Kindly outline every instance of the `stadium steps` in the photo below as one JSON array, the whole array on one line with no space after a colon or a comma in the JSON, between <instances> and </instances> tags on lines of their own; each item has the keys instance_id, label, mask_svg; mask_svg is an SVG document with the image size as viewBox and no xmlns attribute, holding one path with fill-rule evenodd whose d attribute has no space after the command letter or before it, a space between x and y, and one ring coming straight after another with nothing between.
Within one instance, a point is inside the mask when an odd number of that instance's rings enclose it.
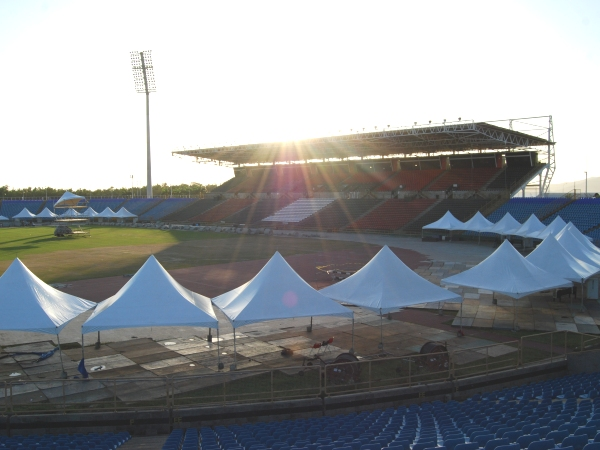
<instances>
[{"instance_id":1,"label":"stadium steps","mask_svg":"<svg viewBox=\"0 0 600 450\"><path fill-rule=\"evenodd\" d=\"M271 216L294 201L295 200L286 196L282 196L277 198L272 198L262 199L246 208L229 216L225 220L226 223L248 226L260 223L265 218Z\"/></svg>"},{"instance_id":2,"label":"stadium steps","mask_svg":"<svg viewBox=\"0 0 600 450\"><path fill-rule=\"evenodd\" d=\"M310 198L306 199L299 199L292 203L277 211L272 215L262 219L262 222L271 223L277 222L282 223L298 223L326 208L334 202L335 198Z\"/></svg>"},{"instance_id":3,"label":"stadium steps","mask_svg":"<svg viewBox=\"0 0 600 450\"><path fill-rule=\"evenodd\" d=\"M490 185L503 173L506 168L501 169L503 170L498 170L496 174L491 177L479 190L487 190Z\"/></svg>"},{"instance_id":4,"label":"stadium steps","mask_svg":"<svg viewBox=\"0 0 600 450\"><path fill-rule=\"evenodd\" d=\"M214 223L219 222L232 215L246 208L258 200L255 198L248 197L243 199L235 198L229 199L204 212L203 213L189 219L191 222L208 223Z\"/></svg>"},{"instance_id":5,"label":"stadium steps","mask_svg":"<svg viewBox=\"0 0 600 450\"><path fill-rule=\"evenodd\" d=\"M337 199L321 210L317 213L305 219L298 223L298 228L303 228L318 229L323 231L330 230L338 230L342 229L355 220L385 201L384 199L363 198L359 199Z\"/></svg>"},{"instance_id":6,"label":"stadium steps","mask_svg":"<svg viewBox=\"0 0 600 450\"><path fill-rule=\"evenodd\" d=\"M577 199L574 198L570 198L566 203L562 204L547 214L544 214L543 217L538 217L542 222L547 219L551 217L555 217L556 215L560 215L560 211L571 204Z\"/></svg>"},{"instance_id":7,"label":"stadium steps","mask_svg":"<svg viewBox=\"0 0 600 450\"><path fill-rule=\"evenodd\" d=\"M426 191L430 190L429 187L435 185L444 175L447 170L449 170L451 169L447 169L445 170L443 170L440 174L435 177L426 185L420 190L422 191Z\"/></svg>"},{"instance_id":8,"label":"stadium steps","mask_svg":"<svg viewBox=\"0 0 600 450\"><path fill-rule=\"evenodd\" d=\"M161 220L165 222L190 222L192 218L206 212L222 203L225 200L205 199L198 199L198 200L188 205L184 205L180 208L164 216Z\"/></svg>"},{"instance_id":9,"label":"stadium steps","mask_svg":"<svg viewBox=\"0 0 600 450\"><path fill-rule=\"evenodd\" d=\"M404 232L406 228L410 227L413 222L420 220L420 218L426 214L427 214L433 209L440 203L444 200L442 199L438 199L431 205L411 220L398 230L396 231Z\"/></svg>"},{"instance_id":10,"label":"stadium steps","mask_svg":"<svg viewBox=\"0 0 600 450\"><path fill-rule=\"evenodd\" d=\"M353 225L362 220L373 214L377 214L377 211L381 209L388 202L394 199L389 199L374 205L368 210L359 216L355 218L344 227L343 226L342 230L347 231L354 231L355 229ZM374 198L373 196L368 198Z\"/></svg>"}]
</instances>

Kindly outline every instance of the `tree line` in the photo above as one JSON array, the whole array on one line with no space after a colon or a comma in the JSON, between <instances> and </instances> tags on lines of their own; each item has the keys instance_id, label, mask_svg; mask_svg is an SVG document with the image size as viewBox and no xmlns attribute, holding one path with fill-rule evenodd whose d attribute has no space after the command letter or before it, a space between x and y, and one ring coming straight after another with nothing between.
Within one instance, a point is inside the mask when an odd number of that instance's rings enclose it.
<instances>
[{"instance_id":1,"label":"tree line","mask_svg":"<svg viewBox=\"0 0 600 450\"><path fill-rule=\"evenodd\" d=\"M101 197L108 198L119 198L146 197L146 187L126 187L116 188L112 186L108 188L92 190L88 189L82 189L43 187L31 187L20 189L12 189L5 185L0 187L0 199L16 198L25 199L35 199L58 198L63 195L66 191L89 198L97 198ZM213 184L203 185L198 183L190 184L170 185L164 184L158 184L153 186L153 197L201 197L207 193L218 186Z\"/></svg>"}]
</instances>

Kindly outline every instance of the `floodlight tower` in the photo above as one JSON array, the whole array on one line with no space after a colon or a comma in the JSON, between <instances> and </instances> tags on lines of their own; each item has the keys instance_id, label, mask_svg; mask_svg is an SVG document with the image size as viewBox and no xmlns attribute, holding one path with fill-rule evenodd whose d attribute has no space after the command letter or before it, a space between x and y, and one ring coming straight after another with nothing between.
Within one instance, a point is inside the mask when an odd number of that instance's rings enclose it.
<instances>
[{"instance_id":1,"label":"floodlight tower","mask_svg":"<svg viewBox=\"0 0 600 450\"><path fill-rule=\"evenodd\" d=\"M149 94L156 91L153 69L151 58L151 50L141 52L135 51L131 51L131 60L136 92L146 94L146 124L147 146L147 198L153 198L151 175L151 162L150 139L149 108Z\"/></svg>"}]
</instances>

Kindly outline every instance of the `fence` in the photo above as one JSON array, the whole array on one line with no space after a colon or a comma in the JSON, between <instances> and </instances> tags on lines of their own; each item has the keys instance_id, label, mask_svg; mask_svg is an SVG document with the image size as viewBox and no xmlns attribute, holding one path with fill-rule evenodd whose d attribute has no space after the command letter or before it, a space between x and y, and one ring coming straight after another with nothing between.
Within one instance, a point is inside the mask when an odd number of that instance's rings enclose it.
<instances>
[{"instance_id":1,"label":"fence","mask_svg":"<svg viewBox=\"0 0 600 450\"><path fill-rule=\"evenodd\" d=\"M302 366L217 373L191 377L155 377L108 379L97 378L85 380L79 379L28 381L6 381L0 384L0 414L20 414L92 411L119 411L151 409L173 409L195 406L222 405L234 403L263 402L332 396L433 383L447 380L460 379L536 364L567 359L569 354L600 349L600 337L567 331L559 331L525 336L517 340L485 346L444 352L372 359L336 364L327 364L321 360L306 359ZM102 371L94 375L101 378Z\"/></svg>"}]
</instances>

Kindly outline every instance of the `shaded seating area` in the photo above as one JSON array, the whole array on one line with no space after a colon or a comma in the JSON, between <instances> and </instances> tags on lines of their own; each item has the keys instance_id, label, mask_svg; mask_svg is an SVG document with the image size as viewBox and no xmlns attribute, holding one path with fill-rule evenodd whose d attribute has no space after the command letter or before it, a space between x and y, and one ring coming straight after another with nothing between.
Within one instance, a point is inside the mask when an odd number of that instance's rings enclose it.
<instances>
[{"instance_id":1,"label":"shaded seating area","mask_svg":"<svg viewBox=\"0 0 600 450\"><path fill-rule=\"evenodd\" d=\"M453 168L443 172L441 176L434 181L428 188L429 191L445 191L457 184L457 187L453 190L464 191L476 191L481 189L498 173L500 169L494 168Z\"/></svg>"},{"instance_id":2,"label":"shaded seating area","mask_svg":"<svg viewBox=\"0 0 600 450\"><path fill-rule=\"evenodd\" d=\"M139 215L139 219L142 221L153 221L162 220L163 217L184 207L196 201L192 198L170 198L164 200L145 212Z\"/></svg>"},{"instance_id":3,"label":"shaded seating area","mask_svg":"<svg viewBox=\"0 0 600 450\"><path fill-rule=\"evenodd\" d=\"M258 201L256 198L245 198L241 199L237 198L232 198L223 202L201 214L188 219L192 222L213 223L222 220Z\"/></svg>"},{"instance_id":4,"label":"shaded seating area","mask_svg":"<svg viewBox=\"0 0 600 450\"><path fill-rule=\"evenodd\" d=\"M410 233L420 233L423 227L438 220L449 210L455 218L463 222L471 218L488 200L475 197L467 199L445 199L439 202L424 214L404 227L403 230Z\"/></svg>"},{"instance_id":5,"label":"shaded seating area","mask_svg":"<svg viewBox=\"0 0 600 450\"><path fill-rule=\"evenodd\" d=\"M104 432L106 433L70 434L61 434L55 435L49 434L24 436L20 435L8 437L9 436L0 436L0 448L26 450L50 450L48 449L61 450L75 449L84 450L94 449L103 450L116 449L131 439L131 435L127 432L111 433L113 432Z\"/></svg>"},{"instance_id":6,"label":"shaded seating area","mask_svg":"<svg viewBox=\"0 0 600 450\"><path fill-rule=\"evenodd\" d=\"M421 191L437 177L441 175L444 171L443 169L425 169L423 170L401 170L396 173L385 181L382 185L377 188L377 191L390 191L398 189L405 191Z\"/></svg>"},{"instance_id":7,"label":"shaded seating area","mask_svg":"<svg viewBox=\"0 0 600 450\"><path fill-rule=\"evenodd\" d=\"M435 401L345 414L280 421L237 424L225 426L179 429L173 431L162 448L166 450L301 450L428 450L551 450L555 449L596 450L600 447L600 400L596 387L600 380L600 373L575 375L478 394L462 402L452 401L447 402Z\"/></svg>"},{"instance_id":8,"label":"shaded seating area","mask_svg":"<svg viewBox=\"0 0 600 450\"><path fill-rule=\"evenodd\" d=\"M4 216L8 218L12 218L20 212L26 207L31 213L36 214L40 212L43 208L47 201L39 200L3 200L0 206L0 215Z\"/></svg>"},{"instance_id":9,"label":"shaded seating area","mask_svg":"<svg viewBox=\"0 0 600 450\"><path fill-rule=\"evenodd\" d=\"M554 211L560 208L569 201L564 198L544 198L530 197L522 198L516 197L509 200L487 216L487 219L495 223L503 217L508 212L518 221L522 223L534 213L539 219L543 219ZM544 219L544 223L549 224L557 214L554 214L552 218ZM562 212L559 214L562 216Z\"/></svg>"},{"instance_id":10,"label":"shaded seating area","mask_svg":"<svg viewBox=\"0 0 600 450\"><path fill-rule=\"evenodd\" d=\"M227 221L231 223L250 225L256 223L273 214L277 211L285 207L292 202L292 199L285 197L281 197L275 198L262 199L239 212L235 213L227 218Z\"/></svg>"},{"instance_id":11,"label":"shaded seating area","mask_svg":"<svg viewBox=\"0 0 600 450\"><path fill-rule=\"evenodd\" d=\"M380 205L363 217L351 224L350 227L354 229L363 229L387 231L397 230L408 223L436 202L434 199L417 199L410 201L395 199L389 199Z\"/></svg>"},{"instance_id":12,"label":"shaded seating area","mask_svg":"<svg viewBox=\"0 0 600 450\"><path fill-rule=\"evenodd\" d=\"M126 201L123 206L130 212L138 216L149 210L159 204L163 200L159 198L135 198Z\"/></svg>"},{"instance_id":13,"label":"shaded seating area","mask_svg":"<svg viewBox=\"0 0 600 450\"><path fill-rule=\"evenodd\" d=\"M370 211L372 209L385 201L381 199L365 198L361 199L337 199L327 206L313 215L299 222L299 227L312 228L317 228L323 230L341 229Z\"/></svg>"},{"instance_id":14,"label":"shaded seating area","mask_svg":"<svg viewBox=\"0 0 600 450\"><path fill-rule=\"evenodd\" d=\"M193 217L197 216L220 204L224 200L212 199L198 199L191 203L185 204L178 209L163 216L161 219L168 222L175 222L180 221L187 222Z\"/></svg>"}]
</instances>

